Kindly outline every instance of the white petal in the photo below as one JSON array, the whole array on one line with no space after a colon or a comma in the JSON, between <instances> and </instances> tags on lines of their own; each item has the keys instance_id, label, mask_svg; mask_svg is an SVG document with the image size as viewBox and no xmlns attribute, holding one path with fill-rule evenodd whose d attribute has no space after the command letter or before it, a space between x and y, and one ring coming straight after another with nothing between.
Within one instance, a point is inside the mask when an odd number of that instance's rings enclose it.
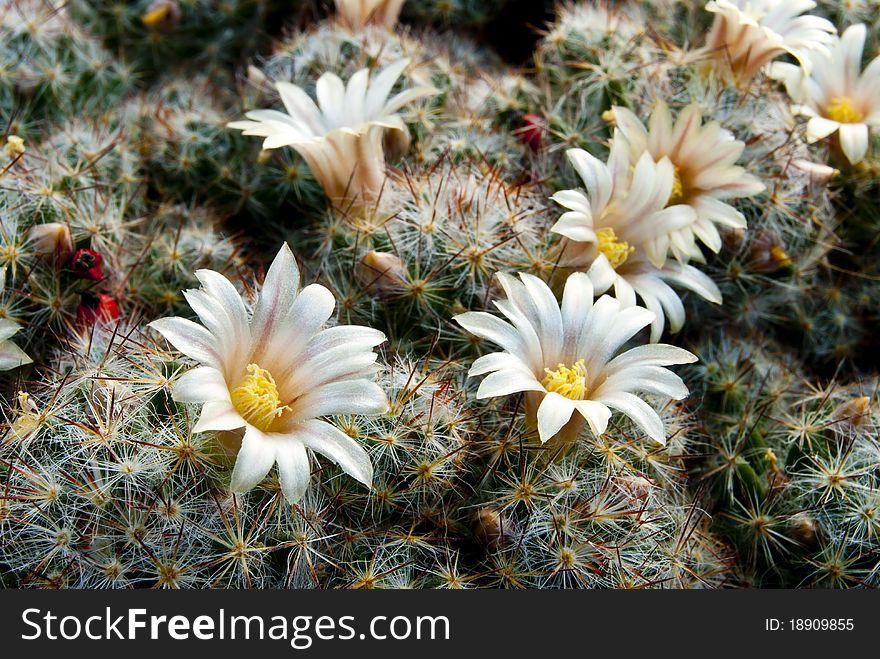
<instances>
[{"instance_id":1,"label":"white petal","mask_svg":"<svg viewBox=\"0 0 880 659\"><path fill-rule=\"evenodd\" d=\"M350 414L378 415L387 411L389 404L386 394L376 383L365 380L348 380L328 384L315 388L299 398L291 404L292 412L284 416L287 428L306 420L328 415Z\"/></svg>"},{"instance_id":2,"label":"white petal","mask_svg":"<svg viewBox=\"0 0 880 659\"><path fill-rule=\"evenodd\" d=\"M173 395L174 400L184 403L202 403L210 401L230 401L229 389L222 373L217 369L210 367L197 367L188 371L179 377L174 386Z\"/></svg>"},{"instance_id":3,"label":"white petal","mask_svg":"<svg viewBox=\"0 0 880 659\"><path fill-rule=\"evenodd\" d=\"M540 440L543 444L557 434L570 419L575 408L572 401L554 392L550 392L545 396L538 409L537 414L538 429Z\"/></svg>"},{"instance_id":4,"label":"white petal","mask_svg":"<svg viewBox=\"0 0 880 659\"><path fill-rule=\"evenodd\" d=\"M634 395L626 392L615 392L604 395L597 400L623 413L628 417L649 436L656 441L664 445L666 444L666 433L662 421L657 412L641 399Z\"/></svg>"},{"instance_id":5,"label":"white petal","mask_svg":"<svg viewBox=\"0 0 880 659\"><path fill-rule=\"evenodd\" d=\"M356 441L348 435L330 424L319 420L311 420L300 425L296 434L302 441L306 447L324 456L332 461L348 474L370 488L372 482L373 468L369 457L364 448Z\"/></svg>"},{"instance_id":6,"label":"white petal","mask_svg":"<svg viewBox=\"0 0 880 659\"><path fill-rule=\"evenodd\" d=\"M869 133L867 125L863 124L844 124L840 126L839 135L841 147L843 151L850 163L855 164L864 159L866 153L869 145Z\"/></svg>"},{"instance_id":7,"label":"white petal","mask_svg":"<svg viewBox=\"0 0 880 659\"><path fill-rule=\"evenodd\" d=\"M247 426L232 474L230 488L233 492L242 493L249 491L258 485L265 477L273 465L276 458L275 441L257 429L251 426Z\"/></svg>"},{"instance_id":8,"label":"white petal","mask_svg":"<svg viewBox=\"0 0 880 659\"><path fill-rule=\"evenodd\" d=\"M256 345L263 345L271 335L275 324L284 312L290 309L297 296L299 289L300 276L298 267L289 246L284 243L272 263L267 273L257 302L254 309L254 314L251 323L252 342Z\"/></svg>"},{"instance_id":9,"label":"white petal","mask_svg":"<svg viewBox=\"0 0 880 659\"><path fill-rule=\"evenodd\" d=\"M574 401L575 407L582 416L586 419L591 430L596 437L601 436L606 431L611 415L611 410L605 405L596 401L588 400Z\"/></svg>"},{"instance_id":10,"label":"white petal","mask_svg":"<svg viewBox=\"0 0 880 659\"><path fill-rule=\"evenodd\" d=\"M301 500L308 488L310 477L310 462L304 444L298 435L287 437L278 437L275 452L275 459L277 463L278 475L283 494L288 503L293 504Z\"/></svg>"},{"instance_id":11,"label":"white petal","mask_svg":"<svg viewBox=\"0 0 880 659\"><path fill-rule=\"evenodd\" d=\"M452 319L465 329L475 335L492 342L509 352L516 355L527 355L528 351L523 339L513 326L494 315L484 312L467 312L456 316Z\"/></svg>"},{"instance_id":12,"label":"white petal","mask_svg":"<svg viewBox=\"0 0 880 659\"><path fill-rule=\"evenodd\" d=\"M815 142L828 136L840 128L841 124L838 122L818 116L814 116L808 121L807 128L807 139L810 143Z\"/></svg>"},{"instance_id":13,"label":"white petal","mask_svg":"<svg viewBox=\"0 0 880 659\"><path fill-rule=\"evenodd\" d=\"M9 340L4 341L0 341L0 371L5 371L13 369L26 364L32 363L32 359L20 348Z\"/></svg>"},{"instance_id":14,"label":"white petal","mask_svg":"<svg viewBox=\"0 0 880 659\"><path fill-rule=\"evenodd\" d=\"M223 368L223 360L217 351L217 340L206 328L194 322L178 317L162 318L152 322L148 326L156 330L180 352L204 365L213 367L219 370Z\"/></svg>"},{"instance_id":15,"label":"white petal","mask_svg":"<svg viewBox=\"0 0 880 659\"><path fill-rule=\"evenodd\" d=\"M532 373L522 369L505 369L490 373L481 383L477 393L479 399L503 396L524 391L544 391L544 387L539 383Z\"/></svg>"},{"instance_id":16,"label":"white petal","mask_svg":"<svg viewBox=\"0 0 880 659\"><path fill-rule=\"evenodd\" d=\"M193 428L193 432L197 433L200 432L230 430L241 428L247 426L246 422L232 405L230 401L208 401L203 405L198 422Z\"/></svg>"}]
</instances>

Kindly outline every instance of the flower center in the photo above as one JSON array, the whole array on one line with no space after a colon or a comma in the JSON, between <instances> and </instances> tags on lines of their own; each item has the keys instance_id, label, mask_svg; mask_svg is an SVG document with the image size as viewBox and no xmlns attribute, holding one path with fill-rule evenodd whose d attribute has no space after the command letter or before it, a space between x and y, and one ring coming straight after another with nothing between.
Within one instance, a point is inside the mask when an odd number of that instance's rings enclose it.
<instances>
[{"instance_id":1,"label":"flower center","mask_svg":"<svg viewBox=\"0 0 880 659\"><path fill-rule=\"evenodd\" d=\"M276 383L270 373L256 364L248 364L247 369L247 374L240 385L231 392L231 399L235 408L247 422L262 431L267 431L275 420L291 408L286 405L282 405L279 396Z\"/></svg>"},{"instance_id":2,"label":"flower center","mask_svg":"<svg viewBox=\"0 0 880 659\"><path fill-rule=\"evenodd\" d=\"M832 99L831 103L827 108L827 114L829 118L836 122L848 124L861 122L863 115L858 109L854 107L852 100L848 97L838 97Z\"/></svg>"},{"instance_id":3,"label":"flower center","mask_svg":"<svg viewBox=\"0 0 880 659\"><path fill-rule=\"evenodd\" d=\"M555 371L545 367L546 376L542 382L548 392L553 392L572 400L582 400L586 392L586 371L584 359L580 359L570 368L560 363Z\"/></svg>"},{"instance_id":4,"label":"flower center","mask_svg":"<svg viewBox=\"0 0 880 659\"><path fill-rule=\"evenodd\" d=\"M635 251L635 247L631 247L626 241L618 241L617 236L612 228L604 228L596 231L598 242L598 250L606 256L612 267L616 269L626 261L630 254Z\"/></svg>"},{"instance_id":5,"label":"flower center","mask_svg":"<svg viewBox=\"0 0 880 659\"><path fill-rule=\"evenodd\" d=\"M674 176L672 189L667 204L668 207L679 203L684 199L685 193L679 168L677 166L673 165Z\"/></svg>"}]
</instances>

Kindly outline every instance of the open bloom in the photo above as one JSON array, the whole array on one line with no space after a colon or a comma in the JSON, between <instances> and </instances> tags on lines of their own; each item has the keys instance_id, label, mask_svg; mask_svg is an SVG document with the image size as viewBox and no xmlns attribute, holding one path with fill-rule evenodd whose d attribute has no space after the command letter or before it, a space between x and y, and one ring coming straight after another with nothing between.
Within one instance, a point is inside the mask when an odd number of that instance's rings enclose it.
<instances>
[{"instance_id":1,"label":"open bloom","mask_svg":"<svg viewBox=\"0 0 880 659\"><path fill-rule=\"evenodd\" d=\"M377 370L374 347L386 339L380 331L360 326L340 326L322 329L336 306L331 291L315 283L300 290L300 275L293 255L285 243L271 265L251 318L234 286L221 274L205 269L195 273L203 288L185 291L185 297L203 325L181 318L164 318L151 323L175 348L201 365L180 376L173 390L175 401L204 404L195 432L245 429L232 476L231 490L238 492L250 491L276 463L283 493L289 502L298 502L307 488L310 472L308 448L332 460L353 477L369 486L373 470L366 452L356 441L320 417L338 414L381 414L389 405L384 392L372 379Z\"/></svg>"},{"instance_id":2,"label":"open bloom","mask_svg":"<svg viewBox=\"0 0 880 659\"><path fill-rule=\"evenodd\" d=\"M766 189L760 180L735 164L745 149L745 144L715 121L703 123L701 108L695 103L683 109L674 123L667 105L661 101L655 106L647 129L634 113L623 107L614 107L614 116L618 129L618 139L625 139L633 163L646 151L656 160L668 158L674 168L674 184L668 203L689 205L696 212L696 221L681 230L693 235L714 252L719 252L722 242L716 224L740 230L746 228L746 219L728 201L757 194Z\"/></svg>"},{"instance_id":3,"label":"open bloom","mask_svg":"<svg viewBox=\"0 0 880 659\"><path fill-rule=\"evenodd\" d=\"M685 350L665 344L642 345L617 355L620 347L651 322L653 313L641 307L622 308L620 301L604 295L594 303L594 290L589 278L581 272L568 276L560 307L549 287L542 280L527 274L520 274L520 281L509 275L499 274L507 299L494 303L509 322L487 312L468 312L453 318L465 329L500 346L504 350L482 356L473 363L468 376L488 375L480 385L477 396L483 398L526 392L526 413L530 423L536 423L540 441L544 443L557 435L562 443L575 439L586 423L596 436L605 432L613 409L625 414L652 439L665 445L666 433L662 421L655 410L635 393L644 392L683 400L689 393L682 380L664 366L695 362L697 357Z\"/></svg>"},{"instance_id":4,"label":"open bloom","mask_svg":"<svg viewBox=\"0 0 880 659\"><path fill-rule=\"evenodd\" d=\"M406 126L397 111L414 100L438 93L431 87L420 87L404 90L389 98L395 84L410 61L403 59L387 66L371 80L369 68L354 73L347 85L333 73L325 73L318 79L316 88L317 104L299 86L280 81L275 84L287 112L265 109L246 112L248 120L231 122L227 127L243 130L245 135L264 136L263 149L270 149L291 146L303 157L333 203L341 205L354 200L369 202L377 197L385 180L385 156L383 143L386 131L406 131Z\"/></svg>"},{"instance_id":5,"label":"open bloom","mask_svg":"<svg viewBox=\"0 0 880 659\"><path fill-rule=\"evenodd\" d=\"M616 135L607 165L580 148L566 153L586 187L586 193L580 190L564 190L553 195L552 199L567 209L551 230L567 238L560 262L561 266L585 270L598 294L614 288L615 295L625 307L635 306L637 294L652 313L651 342L657 342L661 336L668 316L671 332L679 331L685 319L684 305L667 281L692 290L711 302L721 303L721 294L713 280L686 262L698 248L694 243L692 227L696 220L695 210L686 205L667 206L674 184L674 169L667 157L655 163L649 153L644 152L631 172L624 144ZM676 261L666 258L669 251L676 255Z\"/></svg>"},{"instance_id":6,"label":"open bloom","mask_svg":"<svg viewBox=\"0 0 880 659\"><path fill-rule=\"evenodd\" d=\"M356 33L363 31L364 27L369 24L382 26L391 31L398 21L399 15L405 0L334 0L340 20L352 31Z\"/></svg>"},{"instance_id":7,"label":"open bloom","mask_svg":"<svg viewBox=\"0 0 880 659\"><path fill-rule=\"evenodd\" d=\"M808 52L823 49L831 40L836 30L827 19L812 15L801 15L806 11L815 7L816 3L811 0L710 0L705 8L716 15L706 41L706 51L725 70L729 70L738 83L747 83L769 62L787 53L792 55L800 61L804 61Z\"/></svg>"},{"instance_id":8,"label":"open bloom","mask_svg":"<svg viewBox=\"0 0 880 659\"><path fill-rule=\"evenodd\" d=\"M835 42L828 53L815 53L810 58L812 65L808 73L795 65L780 63L774 64L772 75L785 81L789 93L798 105L793 109L800 114L810 117L807 126L807 140L813 142L837 133L842 151L851 164L857 163L864 158L869 146L870 127L880 127L880 57L875 57L862 73L861 64L866 35L864 23L850 26Z\"/></svg>"},{"instance_id":9,"label":"open bloom","mask_svg":"<svg viewBox=\"0 0 880 659\"><path fill-rule=\"evenodd\" d=\"M4 318L0 318L0 371L7 371L32 362L31 358L16 345L12 342L11 337L15 335L19 330L20 326L11 320Z\"/></svg>"}]
</instances>

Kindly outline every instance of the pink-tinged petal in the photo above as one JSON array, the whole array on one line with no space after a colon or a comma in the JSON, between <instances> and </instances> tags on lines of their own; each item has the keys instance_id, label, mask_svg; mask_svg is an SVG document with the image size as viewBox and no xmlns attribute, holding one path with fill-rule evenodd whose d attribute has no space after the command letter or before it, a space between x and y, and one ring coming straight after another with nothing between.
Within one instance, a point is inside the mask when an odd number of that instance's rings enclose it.
<instances>
[{"instance_id":1,"label":"pink-tinged petal","mask_svg":"<svg viewBox=\"0 0 880 659\"><path fill-rule=\"evenodd\" d=\"M574 211L570 211L563 214L551 229L552 232L559 234L577 242L584 242L593 243L597 242L597 236L592 226L592 222L587 215Z\"/></svg>"},{"instance_id":2,"label":"pink-tinged petal","mask_svg":"<svg viewBox=\"0 0 880 659\"><path fill-rule=\"evenodd\" d=\"M290 308L282 312L274 327L273 332L262 345L255 346L253 358L258 363L273 364L273 372L278 372L279 386L297 368L303 351L311 340L321 329L333 313L335 306L335 299L328 289L318 284L311 284L303 289Z\"/></svg>"},{"instance_id":3,"label":"pink-tinged petal","mask_svg":"<svg viewBox=\"0 0 880 659\"><path fill-rule=\"evenodd\" d=\"M385 413L389 406L386 394L376 383L365 380L348 380L332 383L318 387L306 393L291 403L292 411L284 417L286 426L291 427L306 420L324 416L347 414L379 415Z\"/></svg>"},{"instance_id":4,"label":"pink-tinged petal","mask_svg":"<svg viewBox=\"0 0 880 659\"><path fill-rule=\"evenodd\" d=\"M863 160L867 152L869 144L869 131L867 125L863 124L842 124L839 130L839 135L841 148L846 156L850 163L855 164Z\"/></svg>"},{"instance_id":5,"label":"pink-tinged petal","mask_svg":"<svg viewBox=\"0 0 880 659\"><path fill-rule=\"evenodd\" d=\"M232 405L230 401L209 401L203 405L198 422L193 429L194 433L212 431L233 430L247 426L246 422Z\"/></svg>"},{"instance_id":6,"label":"pink-tinged petal","mask_svg":"<svg viewBox=\"0 0 880 659\"><path fill-rule=\"evenodd\" d=\"M520 277L532 301L541 325L539 336L543 355L545 360L553 361L559 357L563 343L563 324L559 304L549 286L543 281L533 275L521 272Z\"/></svg>"},{"instance_id":7,"label":"pink-tinged petal","mask_svg":"<svg viewBox=\"0 0 880 659\"><path fill-rule=\"evenodd\" d=\"M213 367L219 370L223 368L223 359L217 351L217 340L206 328L194 322L178 317L162 318L147 325L157 331L180 352L204 365Z\"/></svg>"},{"instance_id":8,"label":"pink-tinged petal","mask_svg":"<svg viewBox=\"0 0 880 659\"><path fill-rule=\"evenodd\" d=\"M561 312L564 330L563 360L567 363L573 363L577 358L575 353L577 346L577 338L580 332L580 328L592 307L594 296L594 289L590 278L584 273L575 272L568 276L565 286L561 306Z\"/></svg>"},{"instance_id":9,"label":"pink-tinged petal","mask_svg":"<svg viewBox=\"0 0 880 659\"><path fill-rule=\"evenodd\" d=\"M558 433L570 419L575 409L573 401L554 392L550 392L543 399L537 411L537 422L540 441L545 443Z\"/></svg>"},{"instance_id":10,"label":"pink-tinged petal","mask_svg":"<svg viewBox=\"0 0 880 659\"><path fill-rule=\"evenodd\" d=\"M296 434L306 447L329 459L340 467L346 473L368 487L372 485L373 469L369 456L361 445L348 435L329 423L319 420L310 420L300 425Z\"/></svg>"},{"instance_id":11,"label":"pink-tinged petal","mask_svg":"<svg viewBox=\"0 0 880 659\"><path fill-rule=\"evenodd\" d=\"M183 403L204 403L210 401L230 402L229 388L222 373L217 369L210 367L197 367L188 371L179 377L174 385L173 396L174 400Z\"/></svg>"},{"instance_id":12,"label":"pink-tinged petal","mask_svg":"<svg viewBox=\"0 0 880 659\"><path fill-rule=\"evenodd\" d=\"M631 393L623 392L613 392L596 399L608 406L621 412L628 417L642 430L650 437L662 445L666 445L666 432L662 421L657 412L641 399Z\"/></svg>"},{"instance_id":13,"label":"pink-tinged petal","mask_svg":"<svg viewBox=\"0 0 880 659\"><path fill-rule=\"evenodd\" d=\"M251 323L251 331L253 346L263 345L273 333L275 325L283 314L288 311L296 299L299 291L300 276L294 255L286 243L282 246L267 272L259 298L255 306L254 313Z\"/></svg>"},{"instance_id":14,"label":"pink-tinged petal","mask_svg":"<svg viewBox=\"0 0 880 659\"><path fill-rule=\"evenodd\" d=\"M248 492L259 484L266 476L276 460L276 446L277 438L270 437L252 426L247 426L237 458L232 473L230 488L233 492L240 493Z\"/></svg>"},{"instance_id":15,"label":"pink-tinged petal","mask_svg":"<svg viewBox=\"0 0 880 659\"><path fill-rule=\"evenodd\" d=\"M522 361L520 357L512 354L501 352L495 352L480 357L475 360L468 372L468 377L474 377L495 371L502 370L521 370L526 372L530 372L529 366Z\"/></svg>"},{"instance_id":16,"label":"pink-tinged petal","mask_svg":"<svg viewBox=\"0 0 880 659\"><path fill-rule=\"evenodd\" d=\"M280 436L273 438L276 442L274 457L277 463L278 475L283 495L289 504L294 504L301 500L308 488L311 474L310 464L306 449L299 435L294 434L290 436Z\"/></svg>"},{"instance_id":17,"label":"pink-tinged petal","mask_svg":"<svg viewBox=\"0 0 880 659\"><path fill-rule=\"evenodd\" d=\"M606 207L611 197L613 185L611 173L606 165L583 149L571 149L566 151L566 155L583 182L587 190L592 210L596 212Z\"/></svg>"},{"instance_id":18,"label":"pink-tinged petal","mask_svg":"<svg viewBox=\"0 0 880 659\"><path fill-rule=\"evenodd\" d=\"M647 148L648 138L648 133L645 127L634 113L626 108L614 105L613 110L615 121L617 128L623 136L626 141L629 142L634 152L641 152Z\"/></svg>"}]
</instances>

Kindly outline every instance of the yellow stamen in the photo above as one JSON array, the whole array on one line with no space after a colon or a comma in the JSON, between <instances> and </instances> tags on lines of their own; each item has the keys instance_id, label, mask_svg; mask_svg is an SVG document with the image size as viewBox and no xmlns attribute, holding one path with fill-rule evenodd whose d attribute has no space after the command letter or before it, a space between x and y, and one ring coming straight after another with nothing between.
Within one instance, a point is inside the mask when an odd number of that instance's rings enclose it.
<instances>
[{"instance_id":1,"label":"yellow stamen","mask_svg":"<svg viewBox=\"0 0 880 659\"><path fill-rule=\"evenodd\" d=\"M635 250L635 247L631 247L626 241L618 241L617 236L612 228L603 228L596 231L598 242L598 250L605 255L613 268L617 268L622 265Z\"/></svg>"},{"instance_id":2,"label":"yellow stamen","mask_svg":"<svg viewBox=\"0 0 880 659\"><path fill-rule=\"evenodd\" d=\"M679 204L684 199L685 193L679 168L673 164L674 177L672 189L667 205L668 206Z\"/></svg>"},{"instance_id":3,"label":"yellow stamen","mask_svg":"<svg viewBox=\"0 0 880 659\"><path fill-rule=\"evenodd\" d=\"M165 20L168 16L172 9L172 5L169 3L164 3L151 11L149 11L142 16L142 22L146 25L150 26L158 24Z\"/></svg>"},{"instance_id":4,"label":"yellow stamen","mask_svg":"<svg viewBox=\"0 0 880 659\"><path fill-rule=\"evenodd\" d=\"M772 247L770 251L771 258L775 264L781 267L787 267L791 265L792 261L782 247L777 245Z\"/></svg>"},{"instance_id":5,"label":"yellow stamen","mask_svg":"<svg viewBox=\"0 0 880 659\"><path fill-rule=\"evenodd\" d=\"M848 97L837 97L832 99L831 103L826 110L828 118L836 122L848 124L861 122L864 116L853 104L852 100Z\"/></svg>"},{"instance_id":6,"label":"yellow stamen","mask_svg":"<svg viewBox=\"0 0 880 659\"><path fill-rule=\"evenodd\" d=\"M553 392L572 400L582 400L586 392L586 371L584 359L579 359L570 369L560 362L556 370L544 369L546 376L542 382L548 392Z\"/></svg>"},{"instance_id":7,"label":"yellow stamen","mask_svg":"<svg viewBox=\"0 0 880 659\"><path fill-rule=\"evenodd\" d=\"M286 405L282 406L275 381L270 373L256 364L249 364L247 368L248 375L244 379L240 385L231 392L231 399L235 408L247 422L262 431L268 431L274 421L291 408Z\"/></svg>"}]
</instances>

